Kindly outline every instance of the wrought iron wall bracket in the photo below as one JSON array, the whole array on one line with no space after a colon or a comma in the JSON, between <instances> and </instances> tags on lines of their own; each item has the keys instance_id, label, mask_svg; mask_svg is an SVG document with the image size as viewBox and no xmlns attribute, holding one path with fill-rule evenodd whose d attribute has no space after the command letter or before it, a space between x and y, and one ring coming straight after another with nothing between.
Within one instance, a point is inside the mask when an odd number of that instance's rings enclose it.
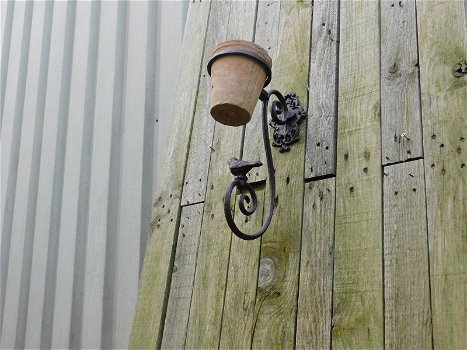
<instances>
[{"instance_id":1,"label":"wrought iron wall bracket","mask_svg":"<svg viewBox=\"0 0 467 350\"><path fill-rule=\"evenodd\" d=\"M308 115L300 105L298 98L294 93L289 93L284 97L278 90L272 90L269 92L262 90L260 98L263 104L262 109L262 123L263 141L265 149L268 172L269 188L269 209L268 214L261 228L256 232L252 234L243 233L236 225L232 214L231 203L232 193L236 187L242 193L239 198L238 206L243 215L250 216L257 210L257 196L253 187L248 182L247 174L252 168L262 166L262 162L258 161L251 162L239 160L235 158L231 158L228 162L231 173L236 177L228 187L224 199L224 211L227 223L234 234L240 238L246 240L252 240L261 237L267 229L272 219L276 194L275 181L275 174L269 137L267 117L268 102L272 95L276 96L278 100L273 102L271 106L271 122L269 123L274 130L273 137L273 146L280 147L280 152L285 152L290 150L290 145L298 140L299 136L299 123Z\"/></svg>"},{"instance_id":2,"label":"wrought iron wall bracket","mask_svg":"<svg viewBox=\"0 0 467 350\"><path fill-rule=\"evenodd\" d=\"M287 108L285 111L277 100L273 102L271 108L271 113L272 119L269 124L274 129L272 146L280 147L280 152L289 152L291 144L299 140L299 123L306 118L307 114L299 102L297 95L293 93L285 94L285 101Z\"/></svg>"}]
</instances>

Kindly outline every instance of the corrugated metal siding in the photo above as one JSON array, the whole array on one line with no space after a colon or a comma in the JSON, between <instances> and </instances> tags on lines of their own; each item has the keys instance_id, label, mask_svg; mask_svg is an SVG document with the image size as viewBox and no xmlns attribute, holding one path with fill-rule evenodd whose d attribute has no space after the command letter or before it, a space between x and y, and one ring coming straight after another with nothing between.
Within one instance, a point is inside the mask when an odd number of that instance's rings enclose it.
<instances>
[{"instance_id":1,"label":"corrugated metal siding","mask_svg":"<svg viewBox=\"0 0 467 350\"><path fill-rule=\"evenodd\" d=\"M149 226L158 168L177 68L187 7L186 2L2 2L1 97L1 244L0 309L1 347L106 348L127 348L136 301L139 278Z\"/></svg>"}]
</instances>

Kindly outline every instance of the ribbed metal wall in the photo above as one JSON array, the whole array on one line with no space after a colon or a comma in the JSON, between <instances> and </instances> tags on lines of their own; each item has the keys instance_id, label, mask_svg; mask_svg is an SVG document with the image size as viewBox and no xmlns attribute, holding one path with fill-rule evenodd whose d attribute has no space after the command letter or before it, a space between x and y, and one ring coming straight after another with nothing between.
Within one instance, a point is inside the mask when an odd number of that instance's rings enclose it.
<instances>
[{"instance_id":1,"label":"ribbed metal wall","mask_svg":"<svg viewBox=\"0 0 467 350\"><path fill-rule=\"evenodd\" d=\"M187 7L187 2L1 2L1 209L0 344L2 348L127 348L136 301L139 278L149 226L158 168L177 68Z\"/></svg>"}]
</instances>

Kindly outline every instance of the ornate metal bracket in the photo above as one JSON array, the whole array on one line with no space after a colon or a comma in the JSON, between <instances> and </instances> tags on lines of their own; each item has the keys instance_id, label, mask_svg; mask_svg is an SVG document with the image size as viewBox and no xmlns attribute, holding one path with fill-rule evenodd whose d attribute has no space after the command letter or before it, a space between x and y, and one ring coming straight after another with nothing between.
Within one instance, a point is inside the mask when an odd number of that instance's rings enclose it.
<instances>
[{"instance_id":1,"label":"ornate metal bracket","mask_svg":"<svg viewBox=\"0 0 467 350\"><path fill-rule=\"evenodd\" d=\"M273 138L273 146L280 147L280 152L288 152L290 149L290 145L299 140L299 123L308 115L299 102L297 95L293 93L285 94L285 101L288 108L284 110L279 102L275 101L272 103L271 110L272 119L269 125L274 129Z\"/></svg>"},{"instance_id":2,"label":"ornate metal bracket","mask_svg":"<svg viewBox=\"0 0 467 350\"><path fill-rule=\"evenodd\" d=\"M289 151L291 143L298 141L299 131L299 122L305 118L307 114L299 103L298 97L294 93L288 94L284 97L278 90L272 90L269 92L262 90L260 98L263 104L262 113L262 121L263 141L265 149L268 171L268 175L270 191L269 204L269 212L261 228L255 233L251 234L247 234L241 231L236 225L233 218L230 205L233 190L237 188L241 193L238 204L240 210L244 215L249 216L253 214L257 208L257 197L254 189L248 182L247 174L252 168L262 166L262 162L258 161L251 162L239 160L235 158L231 158L228 162L231 173L235 176L234 180L228 187L224 199L224 211L227 222L232 232L240 238L246 240L252 240L261 237L267 229L271 221L274 208L274 202L276 194L275 183L275 174L269 137L267 117L267 112L268 102L271 96L275 95L278 100L273 102L271 108L271 120L270 125L274 128L273 141L273 146L280 147L280 152L284 152Z\"/></svg>"}]
</instances>

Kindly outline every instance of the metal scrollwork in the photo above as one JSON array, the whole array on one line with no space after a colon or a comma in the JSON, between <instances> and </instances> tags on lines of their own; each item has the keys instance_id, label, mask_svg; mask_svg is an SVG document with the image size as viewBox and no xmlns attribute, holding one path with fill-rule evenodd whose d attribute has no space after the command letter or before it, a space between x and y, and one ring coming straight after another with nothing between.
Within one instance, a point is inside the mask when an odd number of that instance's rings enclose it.
<instances>
[{"instance_id":1,"label":"metal scrollwork","mask_svg":"<svg viewBox=\"0 0 467 350\"><path fill-rule=\"evenodd\" d=\"M224 211L227 222L232 232L240 238L246 240L252 240L261 237L267 229L271 221L273 213L276 193L275 184L275 174L269 137L267 118L267 112L268 102L271 96L275 95L278 100L273 102L271 108L271 120L270 124L274 129L274 136L273 146L281 147L280 152L284 152L290 149L289 145L297 140L299 132L298 123L306 117L306 113L299 103L298 98L295 94L287 94L285 98L279 91L275 90L268 92L263 90L259 98L263 102L262 115L262 123L263 141L265 149L268 171L268 177L270 190L269 205L269 212L261 228L255 233L251 234L247 234L241 231L236 225L232 216L231 203L232 191L237 188L241 194L238 204L240 210L244 215L249 216L253 214L257 208L257 197L254 189L252 185L248 183L247 174L252 168L262 166L262 162L258 161L251 162L239 160L235 158L231 158L228 162L231 173L236 177L228 187L224 199Z\"/></svg>"},{"instance_id":2,"label":"metal scrollwork","mask_svg":"<svg viewBox=\"0 0 467 350\"><path fill-rule=\"evenodd\" d=\"M273 146L280 147L280 152L286 152L290 150L290 145L299 140L299 123L306 118L307 114L306 112L300 104L298 98L293 92L285 96L286 104L288 108L284 110L284 109L279 101L274 101L272 104L271 111L272 119L269 125L274 129L273 138Z\"/></svg>"}]
</instances>

